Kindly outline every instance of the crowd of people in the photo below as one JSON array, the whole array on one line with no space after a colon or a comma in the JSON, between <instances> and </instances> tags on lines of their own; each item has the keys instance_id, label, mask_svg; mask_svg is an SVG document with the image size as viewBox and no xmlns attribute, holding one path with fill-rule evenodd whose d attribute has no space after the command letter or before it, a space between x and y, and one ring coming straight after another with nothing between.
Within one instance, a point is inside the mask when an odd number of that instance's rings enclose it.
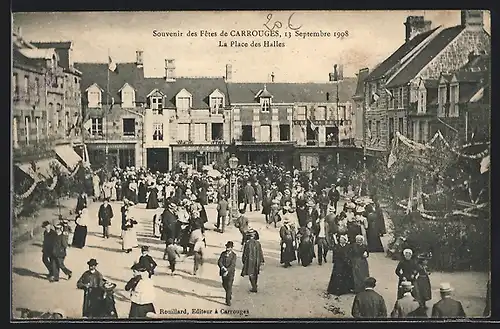
<instances>
[{"instance_id":1,"label":"crowd of people","mask_svg":"<svg viewBox=\"0 0 500 329\"><path fill-rule=\"evenodd\" d=\"M356 294L352 310L353 317L387 317L387 312L383 298L373 291L376 280L370 276L368 260L371 253L385 252L380 238L386 233L384 214L375 195L363 196L362 188L347 179L348 175L330 174L318 168L306 173L268 164L264 165L241 165L237 169L209 170L199 173L184 165L169 173L155 173L143 168L115 169L110 175L101 178L99 172L93 175L92 188L82 192L77 201L75 226L71 240L64 232L64 225L57 225L53 231L50 223L43 223L46 228L43 251L43 262L47 266L50 281L58 281L60 269L70 278L73 273L64 266L65 249L70 241L72 246L84 249L89 219L87 197L102 201L97 214L104 240L109 238L109 227L115 215L109 201L121 201L122 251L128 253L139 246L132 209L136 204L145 204L146 209L161 210L152 217L153 235L165 244L163 260L167 261L171 276L175 274L177 261L193 257L193 277L202 271L206 246L205 225L208 221L205 208L210 201L217 204L217 230L223 234L225 226L234 225L241 234L241 275L249 277L251 293L258 292L258 277L264 262L264 253L260 244L258 231L253 228L247 216L248 211L262 213L267 228L279 228L280 264L289 269L295 261L306 268L316 260L319 266L328 263L331 253L332 272L326 291L332 295ZM432 298L426 262L430 255L414 254L410 248L405 248L404 255L395 272L398 278L398 300L390 316L400 318L424 315L427 301ZM130 318L144 318L155 314L155 293L153 279L157 262L149 255L147 246L142 246L140 258L131 267L133 274L124 289L130 293ZM114 284L107 281L97 270L97 259L89 259L89 268L77 282L77 288L85 290L82 315L86 317L117 317L113 295ZM230 306L237 259L233 241L228 241L218 260L219 273L226 296L226 305ZM448 299L433 306L432 314L437 317L466 316L458 305L451 311L449 290L444 283L440 292ZM239 215L234 218L231 213L232 195L229 180L236 177ZM340 199L348 199L340 208Z\"/></svg>"}]
</instances>

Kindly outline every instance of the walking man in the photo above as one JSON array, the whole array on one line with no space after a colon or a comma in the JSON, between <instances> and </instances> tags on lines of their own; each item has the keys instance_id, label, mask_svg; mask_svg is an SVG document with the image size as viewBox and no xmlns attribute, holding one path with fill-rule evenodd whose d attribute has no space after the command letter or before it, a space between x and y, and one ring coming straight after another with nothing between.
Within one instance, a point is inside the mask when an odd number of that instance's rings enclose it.
<instances>
[{"instance_id":1,"label":"walking man","mask_svg":"<svg viewBox=\"0 0 500 329\"><path fill-rule=\"evenodd\" d=\"M108 199L104 199L103 203L100 207L98 213L99 221L99 225L103 227L103 238L109 238L109 227L111 224L111 220L113 217L113 211Z\"/></svg>"},{"instance_id":2,"label":"walking man","mask_svg":"<svg viewBox=\"0 0 500 329\"><path fill-rule=\"evenodd\" d=\"M402 298L398 299L395 304L393 311L391 313L391 318L403 318L422 317L426 316L421 307L419 301L414 298L412 294L412 291L414 287L411 282L407 281L403 281L400 286L403 294Z\"/></svg>"},{"instance_id":3,"label":"walking man","mask_svg":"<svg viewBox=\"0 0 500 329\"><path fill-rule=\"evenodd\" d=\"M217 213L218 211L217 217L217 221L216 226L217 230L221 230L218 232L224 233L224 230L226 225L227 217L229 210L229 204L227 200L226 199L225 195L222 195L218 203L217 208Z\"/></svg>"},{"instance_id":4,"label":"walking man","mask_svg":"<svg viewBox=\"0 0 500 329\"><path fill-rule=\"evenodd\" d=\"M244 187L243 191L244 195L244 199L245 209L247 208L247 204L249 207L249 211L251 212L253 211L254 201L255 191L250 181L247 181L247 185Z\"/></svg>"},{"instance_id":5,"label":"walking man","mask_svg":"<svg viewBox=\"0 0 500 329\"><path fill-rule=\"evenodd\" d=\"M449 283L441 283L440 290L441 300L434 304L432 310L432 318L465 318L466 315L461 302L451 298L451 296L453 289Z\"/></svg>"},{"instance_id":6,"label":"walking man","mask_svg":"<svg viewBox=\"0 0 500 329\"><path fill-rule=\"evenodd\" d=\"M42 255L42 261L48 271L48 277L50 280L53 276L53 268L52 263L54 242L57 234L52 228L52 226L49 221L44 221L41 228L44 228L43 240Z\"/></svg>"},{"instance_id":7,"label":"walking man","mask_svg":"<svg viewBox=\"0 0 500 329\"><path fill-rule=\"evenodd\" d=\"M231 307L232 292L232 288L234 280L236 264L237 255L233 250L234 245L232 241L228 241L225 246L226 250L222 252L218 260L219 271L222 281L222 285L226 293L226 305Z\"/></svg>"},{"instance_id":8,"label":"walking man","mask_svg":"<svg viewBox=\"0 0 500 329\"><path fill-rule=\"evenodd\" d=\"M316 236L316 241L318 253L317 252L318 258L318 262L321 266L323 262L327 263L327 255L329 248L328 236L329 228L328 222L326 222L325 217L321 215L314 224L314 233Z\"/></svg>"},{"instance_id":9,"label":"walking man","mask_svg":"<svg viewBox=\"0 0 500 329\"><path fill-rule=\"evenodd\" d=\"M245 235L249 228L249 221L247 217L245 215L245 208L243 208L239 210L240 214L240 216L236 219L234 224L236 228L238 228L242 237L241 243L242 249L243 251L243 247L245 242Z\"/></svg>"},{"instance_id":10,"label":"walking man","mask_svg":"<svg viewBox=\"0 0 500 329\"><path fill-rule=\"evenodd\" d=\"M73 272L67 268L64 263L65 258L67 254L66 249L67 251L67 241L63 234L63 227L60 225L56 225L56 235L54 241L52 253L53 258L52 259L52 274L53 276L50 281L53 282L58 282L59 278L60 270L62 270L67 276L70 280Z\"/></svg>"},{"instance_id":11,"label":"walking man","mask_svg":"<svg viewBox=\"0 0 500 329\"><path fill-rule=\"evenodd\" d=\"M255 209L256 211L260 211L261 210L260 208L263 197L263 192L262 187L258 181L256 181L254 185L255 196L254 200L255 204Z\"/></svg>"},{"instance_id":12,"label":"walking man","mask_svg":"<svg viewBox=\"0 0 500 329\"><path fill-rule=\"evenodd\" d=\"M387 318L387 312L386 305L384 299L381 295L374 291L376 284L376 279L372 277L367 277L364 282L365 286L365 290L357 294L354 299L352 307L352 316L355 318Z\"/></svg>"},{"instance_id":13,"label":"walking man","mask_svg":"<svg viewBox=\"0 0 500 329\"><path fill-rule=\"evenodd\" d=\"M258 276L260 272L261 267L264 263L263 251L260 242L256 240L257 233L254 229L249 229L246 233L248 240L245 242L242 257L243 268L242 269L241 276L245 276L248 275L251 284L251 288L250 292L256 293L258 290L257 284L258 282Z\"/></svg>"}]
</instances>

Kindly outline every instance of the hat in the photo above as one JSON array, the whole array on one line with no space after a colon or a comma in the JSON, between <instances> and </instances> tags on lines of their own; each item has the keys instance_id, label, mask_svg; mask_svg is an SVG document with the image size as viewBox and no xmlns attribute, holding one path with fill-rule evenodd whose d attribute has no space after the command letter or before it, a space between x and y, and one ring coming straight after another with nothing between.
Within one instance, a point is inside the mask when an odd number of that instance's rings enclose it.
<instances>
[{"instance_id":1,"label":"hat","mask_svg":"<svg viewBox=\"0 0 500 329\"><path fill-rule=\"evenodd\" d=\"M86 263L90 266L97 266L98 264L97 260L93 258L91 259Z\"/></svg>"},{"instance_id":2,"label":"hat","mask_svg":"<svg viewBox=\"0 0 500 329\"><path fill-rule=\"evenodd\" d=\"M314 201L310 200L309 200L306 205L309 207L314 207L315 205Z\"/></svg>"},{"instance_id":3,"label":"hat","mask_svg":"<svg viewBox=\"0 0 500 329\"><path fill-rule=\"evenodd\" d=\"M48 226L49 224L50 226L50 222L48 221L44 221L42 224L42 228L44 228Z\"/></svg>"},{"instance_id":4,"label":"hat","mask_svg":"<svg viewBox=\"0 0 500 329\"><path fill-rule=\"evenodd\" d=\"M131 268L132 270L140 272L146 272L147 270L147 269L143 264L139 263L135 263Z\"/></svg>"},{"instance_id":5,"label":"hat","mask_svg":"<svg viewBox=\"0 0 500 329\"><path fill-rule=\"evenodd\" d=\"M226 248L232 248L234 245L235 244L231 241L228 241L225 245Z\"/></svg>"},{"instance_id":6,"label":"hat","mask_svg":"<svg viewBox=\"0 0 500 329\"><path fill-rule=\"evenodd\" d=\"M413 255L413 251L411 249L407 248L403 250L403 254L409 253L409 254Z\"/></svg>"},{"instance_id":7,"label":"hat","mask_svg":"<svg viewBox=\"0 0 500 329\"><path fill-rule=\"evenodd\" d=\"M255 236L257 233L255 229L251 228L249 228L248 231L247 230L245 234L248 236Z\"/></svg>"},{"instance_id":8,"label":"hat","mask_svg":"<svg viewBox=\"0 0 500 329\"><path fill-rule=\"evenodd\" d=\"M414 288L414 287L411 282L407 281L403 281L402 283L401 281L400 287L401 289L406 290L410 290Z\"/></svg>"},{"instance_id":9,"label":"hat","mask_svg":"<svg viewBox=\"0 0 500 329\"><path fill-rule=\"evenodd\" d=\"M374 288L376 285L376 279L372 277L367 277L364 281L364 283L365 287Z\"/></svg>"},{"instance_id":10,"label":"hat","mask_svg":"<svg viewBox=\"0 0 500 329\"><path fill-rule=\"evenodd\" d=\"M339 238L339 240L344 239L347 243L348 239L348 236L346 235L341 235Z\"/></svg>"},{"instance_id":11,"label":"hat","mask_svg":"<svg viewBox=\"0 0 500 329\"><path fill-rule=\"evenodd\" d=\"M108 282L110 281L106 281L103 286L103 289L107 291L111 291L115 289L117 285L114 283Z\"/></svg>"},{"instance_id":12,"label":"hat","mask_svg":"<svg viewBox=\"0 0 500 329\"><path fill-rule=\"evenodd\" d=\"M360 205L361 206L357 206L356 208L356 212L364 212L366 210L365 207Z\"/></svg>"},{"instance_id":13,"label":"hat","mask_svg":"<svg viewBox=\"0 0 500 329\"><path fill-rule=\"evenodd\" d=\"M144 251L149 251L149 246L142 246L141 249L142 253Z\"/></svg>"},{"instance_id":14,"label":"hat","mask_svg":"<svg viewBox=\"0 0 500 329\"><path fill-rule=\"evenodd\" d=\"M349 209L355 209L356 207L356 206L354 202L350 202L346 204L346 207Z\"/></svg>"},{"instance_id":15,"label":"hat","mask_svg":"<svg viewBox=\"0 0 500 329\"><path fill-rule=\"evenodd\" d=\"M440 293L445 293L454 291L453 290L453 289L450 284L451 283L445 282L444 282L440 284Z\"/></svg>"}]
</instances>

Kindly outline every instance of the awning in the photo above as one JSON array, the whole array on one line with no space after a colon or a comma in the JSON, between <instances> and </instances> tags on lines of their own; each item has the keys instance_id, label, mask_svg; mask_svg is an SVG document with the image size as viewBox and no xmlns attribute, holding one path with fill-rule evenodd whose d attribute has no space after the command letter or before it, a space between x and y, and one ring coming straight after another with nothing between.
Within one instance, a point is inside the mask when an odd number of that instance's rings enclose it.
<instances>
[{"instance_id":1,"label":"awning","mask_svg":"<svg viewBox=\"0 0 500 329\"><path fill-rule=\"evenodd\" d=\"M71 146L67 145L59 145L54 148L55 151L58 156L62 161L65 166L71 170L73 170L78 164L83 159L75 151Z\"/></svg>"},{"instance_id":2,"label":"awning","mask_svg":"<svg viewBox=\"0 0 500 329\"><path fill-rule=\"evenodd\" d=\"M45 180L54 177L54 169L53 171L54 166L58 167L64 173L69 174L69 171L63 166L62 166L60 162L55 159L51 158L52 159L47 159L39 160L34 163L34 169L32 163L24 163L16 164L16 166L36 181Z\"/></svg>"}]
</instances>

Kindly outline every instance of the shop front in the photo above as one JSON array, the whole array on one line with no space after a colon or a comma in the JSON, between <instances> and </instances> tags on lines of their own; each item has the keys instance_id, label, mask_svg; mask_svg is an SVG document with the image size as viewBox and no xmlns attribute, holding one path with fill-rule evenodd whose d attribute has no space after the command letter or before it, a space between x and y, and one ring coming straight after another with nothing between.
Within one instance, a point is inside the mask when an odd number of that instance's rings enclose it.
<instances>
[{"instance_id":1,"label":"shop front","mask_svg":"<svg viewBox=\"0 0 500 329\"><path fill-rule=\"evenodd\" d=\"M295 162L298 168L303 171L310 171L313 167L317 168L326 166L334 168L343 168L347 167L352 168L356 168L362 164L362 155L357 149L349 147L317 147L313 148L307 147L302 148L297 148Z\"/></svg>"},{"instance_id":2,"label":"shop front","mask_svg":"<svg viewBox=\"0 0 500 329\"><path fill-rule=\"evenodd\" d=\"M238 145L236 148L236 154L240 161L240 164L246 165L253 164L270 164L284 167L285 168L292 168L294 156L294 145L291 143L286 143L281 142L277 143L268 143L256 142L256 143L245 145Z\"/></svg>"},{"instance_id":3,"label":"shop front","mask_svg":"<svg viewBox=\"0 0 500 329\"><path fill-rule=\"evenodd\" d=\"M220 166L225 164L225 160L227 156L226 151L226 146L222 144L217 145L195 144L191 144L187 145L172 145L172 169L175 169L180 162L182 162L188 165L192 165L197 171L201 171L204 165L209 165L213 163Z\"/></svg>"},{"instance_id":4,"label":"shop front","mask_svg":"<svg viewBox=\"0 0 500 329\"><path fill-rule=\"evenodd\" d=\"M110 167L117 167L123 169L127 167L136 167L136 143L107 143L108 152L108 156L110 163ZM87 144L88 151L90 163L92 168L102 168L106 163L106 144L104 143L94 144Z\"/></svg>"}]
</instances>

